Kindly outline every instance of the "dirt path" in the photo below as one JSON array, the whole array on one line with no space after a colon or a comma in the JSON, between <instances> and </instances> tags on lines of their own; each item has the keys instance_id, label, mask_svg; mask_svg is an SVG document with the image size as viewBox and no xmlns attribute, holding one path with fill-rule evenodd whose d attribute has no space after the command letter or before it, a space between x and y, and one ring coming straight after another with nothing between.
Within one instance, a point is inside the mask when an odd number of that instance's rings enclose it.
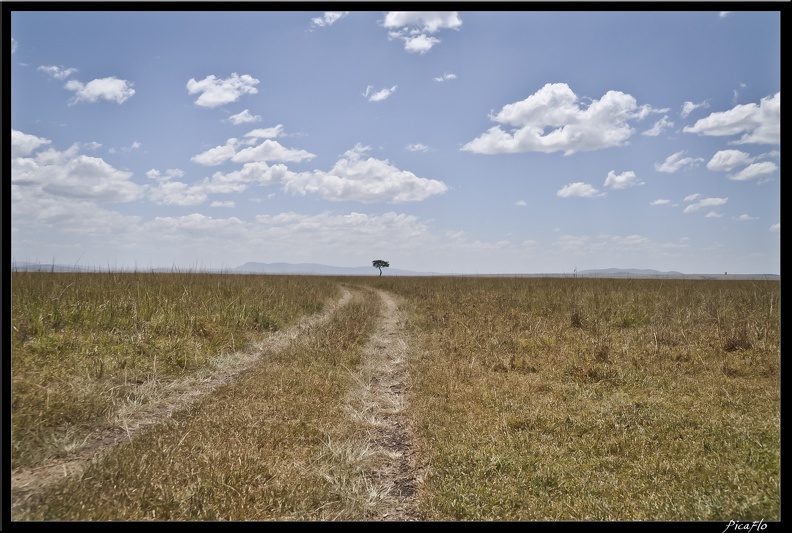
<instances>
[{"instance_id":1,"label":"dirt path","mask_svg":"<svg viewBox=\"0 0 792 533\"><path fill-rule=\"evenodd\" d=\"M406 414L407 401L406 396L409 384L407 368L408 342L400 312L394 298L384 291L376 291L382 302L379 325L365 348L364 361L356 377L358 389L350 392L350 400L347 405L350 414L367 428L369 437L366 446L380 459L370 474L381 489L382 496L371 518L384 521L420 521L416 491L422 479L421 471L416 463L410 422Z\"/></svg>"},{"instance_id":2,"label":"dirt path","mask_svg":"<svg viewBox=\"0 0 792 533\"><path fill-rule=\"evenodd\" d=\"M273 334L257 344L248 352L239 352L217 360L211 367L189 377L168 382L152 380L140 385L147 389L145 394L158 399L142 406L130 406L124 413L119 415L116 429L91 434L81 446L65 457L50 460L36 467L13 469L11 473L11 502L12 520L15 511L21 508L32 494L61 480L65 477L81 473L92 461L100 458L116 445L131 439L144 428L159 423L168 418L175 412L184 408L221 386L232 381L268 353L282 349L308 330L326 322L335 311L351 301L352 295L347 289L343 289L341 298L331 304L321 313L305 317L293 326Z\"/></svg>"}]
</instances>

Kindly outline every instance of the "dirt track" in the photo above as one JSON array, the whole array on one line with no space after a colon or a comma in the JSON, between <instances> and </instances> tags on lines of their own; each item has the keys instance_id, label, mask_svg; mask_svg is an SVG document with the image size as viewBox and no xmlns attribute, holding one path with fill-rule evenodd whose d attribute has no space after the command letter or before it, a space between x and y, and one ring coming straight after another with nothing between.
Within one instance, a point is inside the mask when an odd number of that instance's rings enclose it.
<instances>
[{"instance_id":1,"label":"dirt track","mask_svg":"<svg viewBox=\"0 0 792 533\"><path fill-rule=\"evenodd\" d=\"M395 300L386 292L377 291L382 303L377 329L366 346L364 361L359 371L357 382L363 389L351 392L350 397L365 398L347 406L352 416L365 423L373 451L381 458L371 475L383 489L382 499L374 513L374 520L397 521L418 520L416 490L421 478L415 465L409 422L405 414L405 393L408 382L406 363L408 341L403 330L401 316ZM81 446L66 457L51 460L31 468L14 469L11 473L11 517L22 509L30 496L68 476L78 475L93 461L98 460L116 445L134 438L142 429L161 422L221 386L234 380L269 352L281 349L306 331L327 321L334 312L352 300L352 293L344 288L342 297L320 314L305 318L292 327L273 334L249 352L232 354L216 368L186 379L165 383L149 382L145 386L162 388L161 400L127 414L119 427L92 435Z\"/></svg>"},{"instance_id":2,"label":"dirt track","mask_svg":"<svg viewBox=\"0 0 792 533\"><path fill-rule=\"evenodd\" d=\"M410 521L419 520L416 491L421 479L420 470L416 464L409 420L406 415L406 392L409 385L409 376L407 371L408 341L398 307L392 296L383 291L377 291L382 303L377 330L372 336L365 350L365 360L360 369L357 381L362 389L353 395L358 399L352 407L352 415L366 424L373 451L382 458L372 474L383 489L383 497L373 519L387 521Z\"/></svg>"}]
</instances>

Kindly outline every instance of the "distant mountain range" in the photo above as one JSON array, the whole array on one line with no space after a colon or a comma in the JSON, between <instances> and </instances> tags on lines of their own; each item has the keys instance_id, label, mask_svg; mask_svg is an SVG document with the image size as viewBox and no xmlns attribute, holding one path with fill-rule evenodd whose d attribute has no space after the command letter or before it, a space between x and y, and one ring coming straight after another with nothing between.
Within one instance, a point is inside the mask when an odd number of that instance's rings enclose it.
<instances>
[{"instance_id":1,"label":"distant mountain range","mask_svg":"<svg viewBox=\"0 0 792 533\"><path fill-rule=\"evenodd\" d=\"M183 269L171 267L122 269L96 268L64 265L23 262L12 262L11 271L76 272L137 271L142 272L195 272L279 274L297 275L366 276L380 276L379 270L371 266L342 267L311 263L271 263L249 262L237 267L228 269ZM422 272L386 267L382 270L382 276L479 276L502 277L563 277L640 278L695 279L757 279L780 280L780 275L772 274L686 274L675 271L661 271L649 269L621 269L615 268L582 270L576 272L529 274L518 273L508 274L471 274Z\"/></svg>"}]
</instances>

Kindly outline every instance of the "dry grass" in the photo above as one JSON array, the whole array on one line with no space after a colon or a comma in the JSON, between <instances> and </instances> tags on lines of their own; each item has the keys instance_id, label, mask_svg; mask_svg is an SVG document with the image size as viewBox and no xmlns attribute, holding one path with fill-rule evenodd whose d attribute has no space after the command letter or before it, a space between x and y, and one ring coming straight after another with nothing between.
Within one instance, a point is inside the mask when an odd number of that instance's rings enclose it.
<instances>
[{"instance_id":1,"label":"dry grass","mask_svg":"<svg viewBox=\"0 0 792 533\"><path fill-rule=\"evenodd\" d=\"M285 346L270 350L242 377L115 450L76 477L37 494L15 520L369 520L391 487L371 474L385 461L399 461L376 446L371 437L386 410L407 415L421 469L420 512L425 520L630 521L780 521L780 283L755 281L633 280L525 278L349 278L237 276L168 279L131 275L122 282L53 274L13 275L12 436L13 460L29 462L79 445L86 432L135 401L148 402L144 380L206 371L214 353L232 350L227 341L196 341L208 325L226 323L212 317L259 316L231 327L236 344L249 332L248 343L268 333L254 324L284 327L300 315L315 311L344 284L356 294L354 301ZM404 355L406 394L392 405L373 400L378 380L390 373L387 361L375 369L365 354L380 313L377 297L363 285L398 294L410 346ZM171 331L192 331L187 366L166 348ZM134 389L119 387L133 360L140 383ZM81 310L115 308L114 320ZM102 338L101 358L86 347ZM192 301L179 294L200 292L204 296Z\"/></svg>"},{"instance_id":2,"label":"dry grass","mask_svg":"<svg viewBox=\"0 0 792 533\"><path fill-rule=\"evenodd\" d=\"M167 423L143 432L135 439L113 450L100 462L89 467L79 478L68 480L35 496L17 519L26 520L316 520L362 519L375 498L365 474L369 457L359 442L366 437L340 407L351 385L353 371L360 362L360 351L376 319L377 300L367 292L339 311L326 324L313 329L284 348L264 353L263 359L238 380L223 387L186 410L175 414Z\"/></svg>"},{"instance_id":3,"label":"dry grass","mask_svg":"<svg viewBox=\"0 0 792 533\"><path fill-rule=\"evenodd\" d=\"M126 273L92 274L13 272L11 282L11 343L12 355L11 455L13 467L29 466L60 455L82 442L95 428L113 426L126 414L154 401L167 390L167 382L201 372L227 356L243 351L268 334L294 323L300 316L320 311L328 299L337 295L338 285L328 279L238 275Z\"/></svg>"},{"instance_id":4,"label":"dry grass","mask_svg":"<svg viewBox=\"0 0 792 533\"><path fill-rule=\"evenodd\" d=\"M415 379L412 403L430 470L421 510L430 520L780 520L780 290L777 282L728 281L465 278L406 280L390 278L379 285L413 302L413 331L421 340L422 349L413 355L411 372Z\"/></svg>"}]
</instances>

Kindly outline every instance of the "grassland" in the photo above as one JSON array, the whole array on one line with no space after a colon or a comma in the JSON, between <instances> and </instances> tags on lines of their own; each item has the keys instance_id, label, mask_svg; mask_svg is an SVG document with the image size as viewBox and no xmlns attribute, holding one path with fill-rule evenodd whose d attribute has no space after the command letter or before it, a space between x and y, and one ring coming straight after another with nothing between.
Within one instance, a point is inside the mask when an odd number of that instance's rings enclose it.
<instances>
[{"instance_id":1,"label":"grassland","mask_svg":"<svg viewBox=\"0 0 792 533\"><path fill-rule=\"evenodd\" d=\"M224 354L247 349L302 317L320 311L346 287L354 292L353 302L332 314L332 319L265 357L239 379L115 449L84 472L31 496L15 520L366 520L372 518L382 491L370 474L373 458L366 448L368 433L345 412L363 365L364 347L377 327L380 302L369 288L387 292L399 301L408 348L407 412L420 465L419 511L423 520L617 520L677 521L780 520L780 285L775 281L627 280L572 278L456 278L257 276L190 274L91 274L13 273L12 282L12 467L32 466L67 453L98 427L117 424L119 411L149 399L140 393L145 383L200 372Z\"/></svg>"}]
</instances>

